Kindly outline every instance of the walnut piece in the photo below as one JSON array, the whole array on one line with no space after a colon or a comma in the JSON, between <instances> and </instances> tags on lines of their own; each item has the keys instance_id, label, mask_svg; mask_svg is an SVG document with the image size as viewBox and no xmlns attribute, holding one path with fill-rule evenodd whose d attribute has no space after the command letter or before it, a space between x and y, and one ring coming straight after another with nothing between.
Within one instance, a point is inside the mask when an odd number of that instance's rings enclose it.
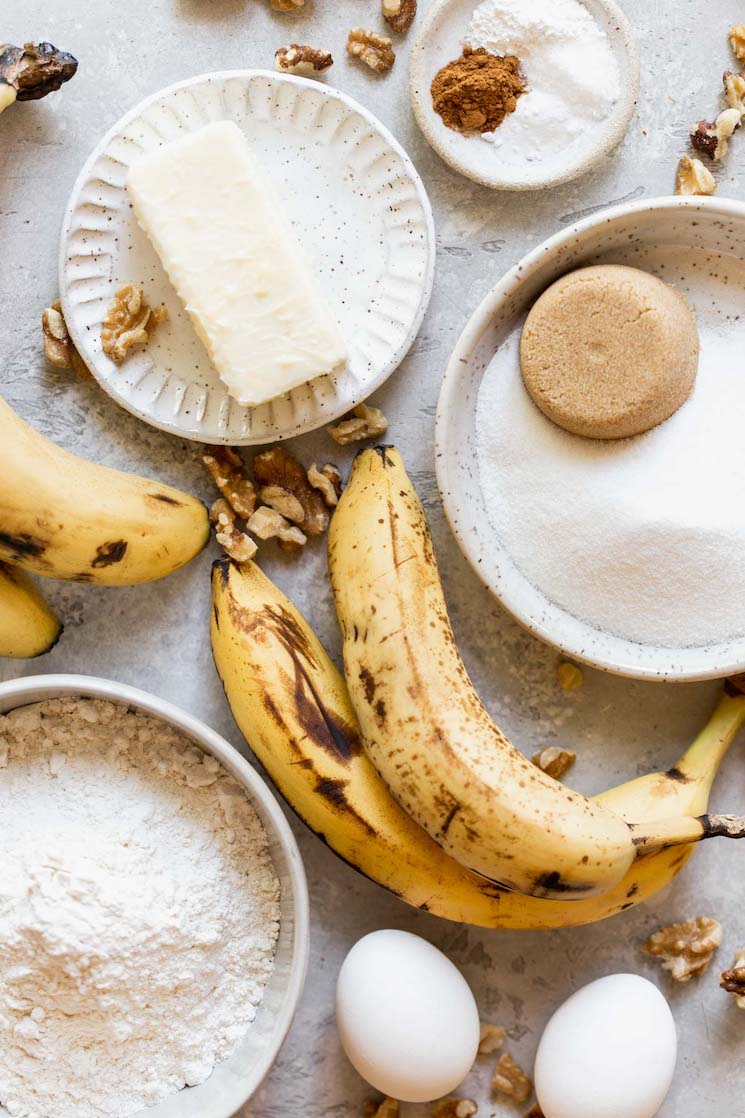
<instances>
[{"instance_id":1,"label":"walnut piece","mask_svg":"<svg viewBox=\"0 0 745 1118\"><path fill-rule=\"evenodd\" d=\"M279 48L275 54L275 68L280 72L312 77L327 72L333 66L333 56L329 53L309 46L292 43L288 46Z\"/></svg>"},{"instance_id":2,"label":"walnut piece","mask_svg":"<svg viewBox=\"0 0 745 1118\"><path fill-rule=\"evenodd\" d=\"M730 29L729 36L732 48L735 54L738 59L745 59L745 24L737 24Z\"/></svg>"},{"instance_id":3,"label":"walnut piece","mask_svg":"<svg viewBox=\"0 0 745 1118\"><path fill-rule=\"evenodd\" d=\"M736 955L733 967L723 972L720 978L720 986L726 991L734 994L738 1008L745 1009L745 949L741 949Z\"/></svg>"},{"instance_id":4,"label":"walnut piece","mask_svg":"<svg viewBox=\"0 0 745 1118\"><path fill-rule=\"evenodd\" d=\"M26 43L23 48L0 42L0 112L15 102L39 99L57 90L76 73L78 62L71 54L60 51L49 42L41 42L37 44Z\"/></svg>"},{"instance_id":5,"label":"walnut piece","mask_svg":"<svg viewBox=\"0 0 745 1118\"><path fill-rule=\"evenodd\" d=\"M567 661L559 661L557 665L557 681L561 689L568 692L576 690L583 685L583 674L581 670L577 665Z\"/></svg>"},{"instance_id":6,"label":"walnut piece","mask_svg":"<svg viewBox=\"0 0 745 1118\"><path fill-rule=\"evenodd\" d=\"M685 155L679 161L676 174L675 195L712 195L717 189L716 181L711 173L700 160Z\"/></svg>"},{"instance_id":7,"label":"walnut piece","mask_svg":"<svg viewBox=\"0 0 745 1118\"><path fill-rule=\"evenodd\" d=\"M459 1097L447 1097L432 1104L431 1113L432 1118L470 1118L478 1113L478 1106L474 1099Z\"/></svg>"},{"instance_id":8,"label":"walnut piece","mask_svg":"<svg viewBox=\"0 0 745 1118\"><path fill-rule=\"evenodd\" d=\"M366 439L379 438L387 431L388 423L382 412L378 409L362 403L353 409L353 418L343 420L334 427L327 428L328 434L340 445L345 445Z\"/></svg>"},{"instance_id":9,"label":"walnut piece","mask_svg":"<svg viewBox=\"0 0 745 1118\"><path fill-rule=\"evenodd\" d=\"M275 11L286 12L293 11L303 6L304 6L305 0L271 0L271 6Z\"/></svg>"},{"instance_id":10,"label":"walnut piece","mask_svg":"<svg viewBox=\"0 0 745 1118\"><path fill-rule=\"evenodd\" d=\"M214 446L205 451L202 460L209 471L216 486L236 515L247 520L256 508L256 495L254 487L247 475L242 459L232 447Z\"/></svg>"},{"instance_id":11,"label":"walnut piece","mask_svg":"<svg viewBox=\"0 0 745 1118\"><path fill-rule=\"evenodd\" d=\"M382 0L382 14L384 19L394 32L403 34L411 27L417 11L417 0Z\"/></svg>"},{"instance_id":12,"label":"walnut piece","mask_svg":"<svg viewBox=\"0 0 745 1118\"><path fill-rule=\"evenodd\" d=\"M277 485L269 485L261 488L259 492L259 497L262 502L279 513L286 519L298 524L303 522L305 515L305 511L300 501L292 493Z\"/></svg>"},{"instance_id":13,"label":"walnut piece","mask_svg":"<svg viewBox=\"0 0 745 1118\"><path fill-rule=\"evenodd\" d=\"M289 452L280 447L275 447L256 456L253 462L253 466L255 478L260 487L278 487L297 499L303 510L302 518L296 522L305 534L313 536L322 534L328 527L330 516L324 500L319 491L310 485L304 468Z\"/></svg>"},{"instance_id":14,"label":"walnut piece","mask_svg":"<svg viewBox=\"0 0 745 1118\"><path fill-rule=\"evenodd\" d=\"M240 563L246 562L254 557L257 551L257 545L246 533L239 530L236 526L236 513L225 498L220 497L214 502L209 513L211 523L215 526L217 541L231 558Z\"/></svg>"},{"instance_id":15,"label":"walnut piece","mask_svg":"<svg viewBox=\"0 0 745 1118\"><path fill-rule=\"evenodd\" d=\"M576 753L570 750L565 750L555 746L548 746L536 752L532 757L532 763L550 776L559 781L573 765L576 759Z\"/></svg>"},{"instance_id":16,"label":"walnut piece","mask_svg":"<svg viewBox=\"0 0 745 1118\"><path fill-rule=\"evenodd\" d=\"M497 1064L492 1079L492 1089L520 1103L527 1101L532 1092L532 1082L510 1055L504 1052Z\"/></svg>"},{"instance_id":17,"label":"walnut piece","mask_svg":"<svg viewBox=\"0 0 745 1118\"><path fill-rule=\"evenodd\" d=\"M713 123L702 120L695 125L691 132L691 142L693 147L700 151L712 160L717 161L722 159L728 150L728 141L741 122L741 112L735 108L728 108L719 114Z\"/></svg>"},{"instance_id":18,"label":"walnut piece","mask_svg":"<svg viewBox=\"0 0 745 1118\"><path fill-rule=\"evenodd\" d=\"M661 959L663 968L669 971L673 979L679 982L687 982L694 975L705 971L722 940L722 928L716 920L708 917L699 916L692 919L663 927L651 936L647 942L642 945L642 949L645 953Z\"/></svg>"},{"instance_id":19,"label":"walnut piece","mask_svg":"<svg viewBox=\"0 0 745 1118\"><path fill-rule=\"evenodd\" d=\"M361 61L377 73L387 72L394 65L395 57L391 39L367 29L358 27L351 30L348 37L347 48L348 53Z\"/></svg>"},{"instance_id":20,"label":"walnut piece","mask_svg":"<svg viewBox=\"0 0 745 1118\"><path fill-rule=\"evenodd\" d=\"M64 318L62 314L60 301L56 300L42 313L42 326L45 356L52 365L63 368L70 368L80 377L89 379L91 375L70 338Z\"/></svg>"},{"instance_id":21,"label":"walnut piece","mask_svg":"<svg viewBox=\"0 0 745 1118\"><path fill-rule=\"evenodd\" d=\"M506 1036L506 1032L503 1027L488 1023L481 1022L480 1027L480 1037L477 1055L481 1056L494 1054L503 1047Z\"/></svg>"},{"instance_id":22,"label":"walnut piece","mask_svg":"<svg viewBox=\"0 0 745 1118\"><path fill-rule=\"evenodd\" d=\"M745 112L745 75L735 73L731 71L725 71L723 75L723 82L725 99L730 107L738 110L742 116Z\"/></svg>"},{"instance_id":23,"label":"walnut piece","mask_svg":"<svg viewBox=\"0 0 745 1118\"><path fill-rule=\"evenodd\" d=\"M320 492L327 506L331 508L336 506L342 489L342 480L340 472L335 465L328 463L319 469L314 462L307 472L308 483Z\"/></svg>"},{"instance_id":24,"label":"walnut piece","mask_svg":"<svg viewBox=\"0 0 745 1118\"><path fill-rule=\"evenodd\" d=\"M385 1097L381 1101L373 1100L368 1100L365 1104L363 1110L364 1118L398 1118L400 1110L400 1106L399 1101L389 1097Z\"/></svg>"},{"instance_id":25,"label":"walnut piece","mask_svg":"<svg viewBox=\"0 0 745 1118\"><path fill-rule=\"evenodd\" d=\"M104 353L116 363L122 363L133 346L146 344L158 325L168 317L167 309L163 306L151 308L145 299L143 289L137 285L128 284L118 289L104 317L102 324L102 345Z\"/></svg>"},{"instance_id":26,"label":"walnut piece","mask_svg":"<svg viewBox=\"0 0 745 1118\"><path fill-rule=\"evenodd\" d=\"M306 544L307 538L299 528L289 523L281 514L266 506L259 506L247 521L247 529L261 540L276 538L279 542L281 549L287 551L298 551Z\"/></svg>"}]
</instances>

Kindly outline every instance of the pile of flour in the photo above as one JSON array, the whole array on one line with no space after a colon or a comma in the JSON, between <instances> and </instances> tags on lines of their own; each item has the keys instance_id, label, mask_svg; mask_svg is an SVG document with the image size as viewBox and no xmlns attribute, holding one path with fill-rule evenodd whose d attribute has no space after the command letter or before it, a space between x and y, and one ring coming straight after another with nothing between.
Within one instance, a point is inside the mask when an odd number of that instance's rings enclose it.
<instances>
[{"instance_id":1,"label":"pile of flour","mask_svg":"<svg viewBox=\"0 0 745 1118\"><path fill-rule=\"evenodd\" d=\"M619 67L608 37L580 0L485 0L474 11L465 39L474 49L482 48L499 55L516 55L521 61L528 92L518 99L516 108L495 131L482 136L498 148L500 160L509 164L550 160L565 153L574 141L593 140L599 124L609 115L620 94Z\"/></svg>"},{"instance_id":2,"label":"pile of flour","mask_svg":"<svg viewBox=\"0 0 745 1118\"><path fill-rule=\"evenodd\" d=\"M260 821L239 786L216 761L164 723L105 701L51 700L0 716L0 1101L13 1116L31 1118L124 1118L208 1077L216 1064L231 1055L248 1029L272 971L279 918L279 884Z\"/></svg>"}]
</instances>

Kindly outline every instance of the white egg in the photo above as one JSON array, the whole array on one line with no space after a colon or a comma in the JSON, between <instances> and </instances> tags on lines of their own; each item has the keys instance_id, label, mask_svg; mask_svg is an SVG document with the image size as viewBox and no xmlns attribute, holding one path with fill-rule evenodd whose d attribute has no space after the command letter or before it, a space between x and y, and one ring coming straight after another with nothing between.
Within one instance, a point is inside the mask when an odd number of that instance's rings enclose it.
<instances>
[{"instance_id":1,"label":"white egg","mask_svg":"<svg viewBox=\"0 0 745 1118\"><path fill-rule=\"evenodd\" d=\"M445 955L421 937L399 930L380 930L361 938L348 953L338 976L336 1000L337 1027L344 1050L357 1071L374 1087L386 1095L407 1102L427 1102L447 1094L460 1084L474 1064L479 1041L479 1014L472 992L460 972Z\"/></svg>"},{"instance_id":2,"label":"white egg","mask_svg":"<svg viewBox=\"0 0 745 1118\"><path fill-rule=\"evenodd\" d=\"M598 980L577 991L551 1017L540 1040L534 1072L536 1095L546 1118L654 1118L668 1092L675 1068L677 1045L676 1029L668 1003L655 985L640 976L629 974L616 974Z\"/></svg>"}]
</instances>

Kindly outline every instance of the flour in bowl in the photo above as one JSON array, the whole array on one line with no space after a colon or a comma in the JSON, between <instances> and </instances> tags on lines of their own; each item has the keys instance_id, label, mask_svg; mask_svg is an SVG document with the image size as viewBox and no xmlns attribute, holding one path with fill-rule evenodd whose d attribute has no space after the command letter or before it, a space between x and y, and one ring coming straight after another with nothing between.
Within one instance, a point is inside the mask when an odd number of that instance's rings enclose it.
<instances>
[{"instance_id":1,"label":"flour in bowl","mask_svg":"<svg viewBox=\"0 0 745 1118\"><path fill-rule=\"evenodd\" d=\"M233 1054L251 1024L271 973L279 923L279 885L262 825L240 786L216 761L167 724L119 705L89 699L54 699L0 716L0 1102L17 1118L125 1118L209 1077L215 1065Z\"/></svg>"}]
</instances>

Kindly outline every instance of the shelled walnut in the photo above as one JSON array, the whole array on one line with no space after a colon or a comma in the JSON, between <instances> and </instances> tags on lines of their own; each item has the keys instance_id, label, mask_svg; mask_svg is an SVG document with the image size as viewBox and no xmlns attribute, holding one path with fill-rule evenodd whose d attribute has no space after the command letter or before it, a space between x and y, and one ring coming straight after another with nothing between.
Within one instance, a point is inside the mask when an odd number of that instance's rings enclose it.
<instances>
[{"instance_id":1,"label":"shelled walnut","mask_svg":"<svg viewBox=\"0 0 745 1118\"><path fill-rule=\"evenodd\" d=\"M203 455L203 460L217 488L238 517L248 519L256 508L256 492L253 484L246 474L243 460L233 448L220 446L210 447Z\"/></svg>"},{"instance_id":2,"label":"shelled walnut","mask_svg":"<svg viewBox=\"0 0 745 1118\"><path fill-rule=\"evenodd\" d=\"M348 53L361 61L374 71L378 73L388 72L395 62L395 54L392 48L392 42L390 38L367 29L358 27L351 30L348 37L347 48Z\"/></svg>"},{"instance_id":3,"label":"shelled walnut","mask_svg":"<svg viewBox=\"0 0 745 1118\"><path fill-rule=\"evenodd\" d=\"M573 765L576 759L576 753L570 750L565 750L555 746L548 746L534 753L531 760L534 765L555 779L560 780Z\"/></svg>"},{"instance_id":4,"label":"shelled walnut","mask_svg":"<svg viewBox=\"0 0 745 1118\"><path fill-rule=\"evenodd\" d=\"M478 1106L474 1099L459 1097L447 1097L432 1104L431 1113L431 1118L471 1118L478 1113Z\"/></svg>"},{"instance_id":5,"label":"shelled walnut","mask_svg":"<svg viewBox=\"0 0 745 1118\"><path fill-rule=\"evenodd\" d=\"M497 1064L492 1079L492 1086L494 1090L510 1098L519 1103L527 1101L532 1092L532 1082L508 1052L504 1053Z\"/></svg>"},{"instance_id":6,"label":"shelled walnut","mask_svg":"<svg viewBox=\"0 0 745 1118\"><path fill-rule=\"evenodd\" d=\"M289 495L297 499L303 510L303 517L296 522L305 534L312 536L321 535L328 527L330 517L328 509L320 492L310 484L304 468L292 455L281 447L276 447L257 455L253 462L254 477L260 488L273 487L281 489Z\"/></svg>"},{"instance_id":7,"label":"shelled walnut","mask_svg":"<svg viewBox=\"0 0 745 1118\"><path fill-rule=\"evenodd\" d=\"M382 0L382 15L387 24L396 32L402 34L409 30L416 15L417 9L417 0Z\"/></svg>"},{"instance_id":8,"label":"shelled walnut","mask_svg":"<svg viewBox=\"0 0 745 1118\"><path fill-rule=\"evenodd\" d=\"M741 122L741 112L735 108L728 108L719 114L714 122L700 121L691 129L691 140L692 146L714 161L721 160L727 152L729 140Z\"/></svg>"},{"instance_id":9,"label":"shelled walnut","mask_svg":"<svg viewBox=\"0 0 745 1118\"><path fill-rule=\"evenodd\" d=\"M379 409L367 405L363 403L353 409L352 418L343 420L335 426L327 428L328 434L340 445L347 445L351 443L367 439L380 438L387 431L388 423L384 415Z\"/></svg>"},{"instance_id":10,"label":"shelled walnut","mask_svg":"<svg viewBox=\"0 0 745 1118\"><path fill-rule=\"evenodd\" d=\"M304 6L305 0L271 0L271 6L275 11L286 12L293 11Z\"/></svg>"},{"instance_id":11,"label":"shelled walnut","mask_svg":"<svg viewBox=\"0 0 745 1118\"><path fill-rule=\"evenodd\" d=\"M669 971L673 979L679 982L687 982L694 974L703 973L709 965L714 953L722 942L722 928L716 920L702 915L692 919L662 927L642 945L642 950L647 954L661 959L663 968Z\"/></svg>"},{"instance_id":12,"label":"shelled walnut","mask_svg":"<svg viewBox=\"0 0 745 1118\"><path fill-rule=\"evenodd\" d=\"M741 23L733 26L730 30L729 35L731 45L735 54L738 59L745 59L745 24Z\"/></svg>"},{"instance_id":13,"label":"shelled walnut","mask_svg":"<svg viewBox=\"0 0 745 1118\"><path fill-rule=\"evenodd\" d=\"M236 525L236 514L226 499L221 497L214 502L210 510L210 520L216 530L216 538L227 554L237 562L241 563L246 562L254 557L257 551L257 545L248 534L239 530Z\"/></svg>"},{"instance_id":14,"label":"shelled walnut","mask_svg":"<svg viewBox=\"0 0 745 1118\"><path fill-rule=\"evenodd\" d=\"M490 1055L496 1052L502 1048L504 1044L506 1036L506 1032L503 1027L488 1023L481 1022L480 1027L480 1037L478 1051L478 1056Z\"/></svg>"},{"instance_id":15,"label":"shelled walnut","mask_svg":"<svg viewBox=\"0 0 745 1118\"><path fill-rule=\"evenodd\" d=\"M730 107L739 111L741 115L745 114L745 75L736 73L729 71L725 71L723 75L723 82L725 99Z\"/></svg>"},{"instance_id":16,"label":"shelled walnut","mask_svg":"<svg viewBox=\"0 0 745 1118\"><path fill-rule=\"evenodd\" d=\"M151 308L145 298L142 288L134 284L128 284L118 289L104 317L102 324L102 347L105 354L116 363L122 363L133 346L146 344L159 324L167 319L168 315L167 309L163 306Z\"/></svg>"},{"instance_id":17,"label":"shelled walnut","mask_svg":"<svg viewBox=\"0 0 745 1118\"><path fill-rule=\"evenodd\" d=\"M736 955L733 967L723 972L720 978L720 986L725 990L735 995L736 1003L739 1008L745 1009L745 949L741 949Z\"/></svg>"},{"instance_id":18,"label":"shelled walnut","mask_svg":"<svg viewBox=\"0 0 745 1118\"><path fill-rule=\"evenodd\" d=\"M49 42L28 43L20 47L0 42L0 112L15 102L40 99L57 90L75 75L78 63L72 54L60 51Z\"/></svg>"},{"instance_id":19,"label":"shelled walnut","mask_svg":"<svg viewBox=\"0 0 745 1118\"><path fill-rule=\"evenodd\" d=\"M711 173L700 160L684 156L680 160L677 168L675 190L675 195L712 195L717 189L716 181Z\"/></svg>"},{"instance_id":20,"label":"shelled walnut","mask_svg":"<svg viewBox=\"0 0 745 1118\"><path fill-rule=\"evenodd\" d=\"M327 463L319 469L314 462L307 471L308 483L320 492L327 506L331 508L336 507L342 488L342 480L341 475L337 467L331 463Z\"/></svg>"},{"instance_id":21,"label":"shelled walnut","mask_svg":"<svg viewBox=\"0 0 745 1118\"><path fill-rule=\"evenodd\" d=\"M45 358L54 366L64 368L70 368L74 373L82 378L90 378L90 374L71 339L62 313L60 301L56 300L42 313L42 326Z\"/></svg>"},{"instance_id":22,"label":"shelled walnut","mask_svg":"<svg viewBox=\"0 0 745 1118\"><path fill-rule=\"evenodd\" d=\"M333 56L328 52L307 46L293 43L288 46L279 48L275 54L275 67L278 71L297 75L315 77L328 71L333 66Z\"/></svg>"},{"instance_id":23,"label":"shelled walnut","mask_svg":"<svg viewBox=\"0 0 745 1118\"><path fill-rule=\"evenodd\" d=\"M247 521L247 528L252 534L265 541L274 538L278 540L280 548L285 551L294 552L301 550L307 542L307 536L295 525L291 525L289 521L275 510L267 506L259 506Z\"/></svg>"},{"instance_id":24,"label":"shelled walnut","mask_svg":"<svg viewBox=\"0 0 745 1118\"><path fill-rule=\"evenodd\" d=\"M379 1101L375 1100L368 1100L363 1107L363 1114L364 1118L398 1118L400 1111L400 1105L398 1100L388 1097L386 1097Z\"/></svg>"}]
</instances>

